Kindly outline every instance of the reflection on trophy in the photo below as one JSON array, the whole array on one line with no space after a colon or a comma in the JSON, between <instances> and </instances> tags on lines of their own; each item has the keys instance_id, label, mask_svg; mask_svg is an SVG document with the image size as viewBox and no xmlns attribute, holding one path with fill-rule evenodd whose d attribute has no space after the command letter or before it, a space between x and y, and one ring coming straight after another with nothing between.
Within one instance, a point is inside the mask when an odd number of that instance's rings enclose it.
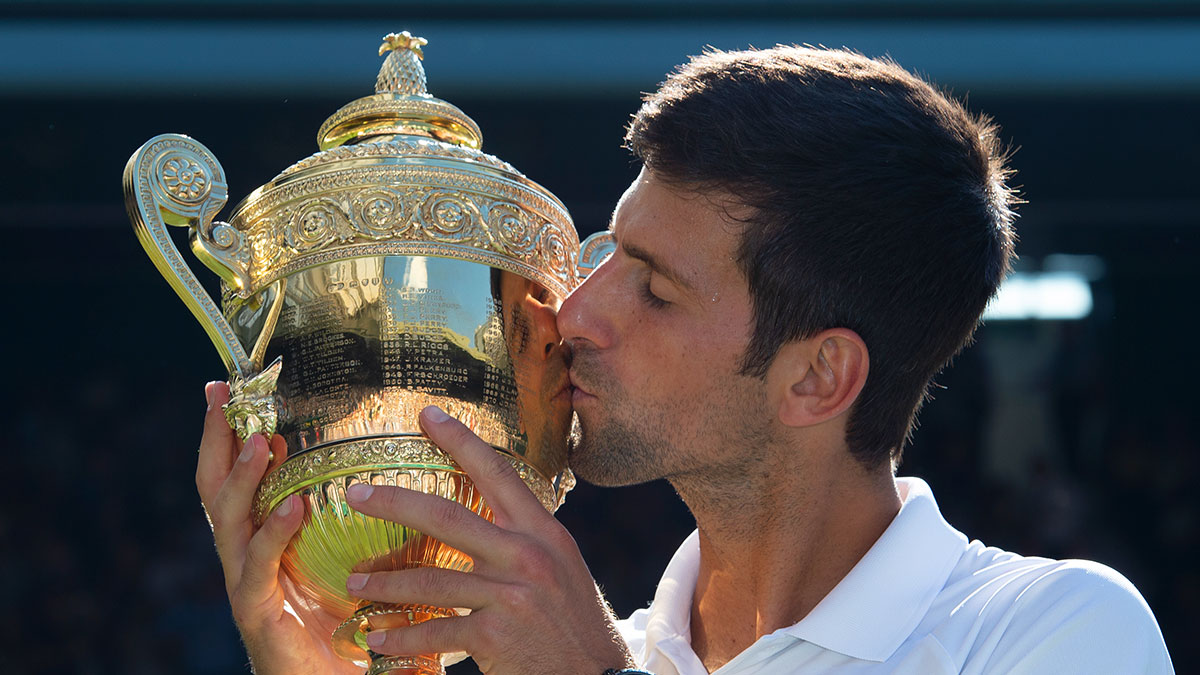
<instances>
[{"instance_id":1,"label":"reflection on trophy","mask_svg":"<svg viewBox=\"0 0 1200 675\"><path fill-rule=\"evenodd\" d=\"M252 514L258 524L285 498L296 492L306 505L306 521L284 555L283 567L306 596L348 619L332 636L336 653L377 673L443 674L441 654L393 657L367 650L364 636L373 623L393 627L455 614L455 608L369 604L348 596L344 584L350 572L430 566L470 571L470 557L401 524L365 517L346 505L345 488L357 482L402 486L452 499L488 519L491 512L456 463L420 434L416 414L427 405L439 405L503 454L546 508L554 511L574 482L565 460L571 413L566 365L554 319L559 302L612 248L603 236L580 244L567 211L554 196L506 163L480 151L482 133L460 109L427 93L421 59L424 40L406 34L386 36L375 94L352 102L333 114L318 131L319 152L294 164L238 204L228 223L213 221L228 195L224 172L207 148L182 135L155 136L132 156L123 175L127 207L138 237L153 261L209 334L229 371L232 397L225 415L243 439L254 433L280 433L287 442L287 459L262 480ZM166 225L187 226L193 253L221 277L221 308L208 296L171 241Z\"/></svg>"}]
</instances>

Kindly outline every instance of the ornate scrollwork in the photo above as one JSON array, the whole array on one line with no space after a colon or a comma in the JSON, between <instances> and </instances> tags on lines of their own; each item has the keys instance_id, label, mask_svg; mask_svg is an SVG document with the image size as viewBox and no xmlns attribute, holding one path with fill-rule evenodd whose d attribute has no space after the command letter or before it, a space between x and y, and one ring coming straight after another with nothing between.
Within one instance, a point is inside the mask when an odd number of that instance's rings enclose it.
<instances>
[{"instance_id":1,"label":"ornate scrollwork","mask_svg":"<svg viewBox=\"0 0 1200 675\"><path fill-rule=\"evenodd\" d=\"M411 227L412 223L408 201L402 192L387 187L377 187L361 191L353 198L350 219L351 225L360 233L371 238L380 238L405 235Z\"/></svg>"},{"instance_id":2,"label":"ornate scrollwork","mask_svg":"<svg viewBox=\"0 0 1200 675\"><path fill-rule=\"evenodd\" d=\"M347 242L353 240L354 235L348 226L348 219L337 202L331 199L316 199L308 202L293 211L284 232L284 240L290 248L299 253L318 250L334 242Z\"/></svg>"},{"instance_id":3,"label":"ornate scrollwork","mask_svg":"<svg viewBox=\"0 0 1200 675\"><path fill-rule=\"evenodd\" d=\"M497 201L488 208L488 230L498 251L516 256L526 256L533 252L536 242L528 213L517 204Z\"/></svg>"},{"instance_id":4,"label":"ornate scrollwork","mask_svg":"<svg viewBox=\"0 0 1200 675\"><path fill-rule=\"evenodd\" d=\"M245 234L228 223L213 221L204 221L191 232L193 252L212 269L222 270L221 275L226 283L237 289L247 289L252 283L250 275L251 251L246 242Z\"/></svg>"},{"instance_id":5,"label":"ornate scrollwork","mask_svg":"<svg viewBox=\"0 0 1200 675\"><path fill-rule=\"evenodd\" d=\"M479 209L463 195L455 192L438 191L430 194L425 200L420 209L422 228L430 239L441 242L452 243L471 243L477 238L480 219Z\"/></svg>"},{"instance_id":6,"label":"ornate scrollwork","mask_svg":"<svg viewBox=\"0 0 1200 675\"><path fill-rule=\"evenodd\" d=\"M245 234L251 254L252 283L237 292L243 299L272 281L306 267L346 257L381 255L436 255L480 262L526 276L564 296L577 284L575 264L579 243L566 208L550 194L502 161L473 149L425 138L403 137L329 149L296 163L240 206L231 223Z\"/></svg>"},{"instance_id":7,"label":"ornate scrollwork","mask_svg":"<svg viewBox=\"0 0 1200 675\"><path fill-rule=\"evenodd\" d=\"M534 186L482 172L477 174L440 167L390 162L388 157L378 164L330 168L291 178L243 203L232 223L244 233L252 258L250 291L237 290L243 298L275 280L309 266L343 258L379 255L436 255L480 262L528 277L565 297L577 284L576 261L579 243L564 207Z\"/></svg>"},{"instance_id":8,"label":"ornate scrollwork","mask_svg":"<svg viewBox=\"0 0 1200 675\"><path fill-rule=\"evenodd\" d=\"M540 263L557 276L568 277L574 277L575 260L577 253L568 243L560 227L553 223L546 223L542 228L538 237Z\"/></svg>"},{"instance_id":9,"label":"ornate scrollwork","mask_svg":"<svg viewBox=\"0 0 1200 675\"><path fill-rule=\"evenodd\" d=\"M210 230L209 241L222 250L227 250L240 248L244 242L244 235L234 227L225 222L216 222Z\"/></svg>"},{"instance_id":10,"label":"ornate scrollwork","mask_svg":"<svg viewBox=\"0 0 1200 675\"><path fill-rule=\"evenodd\" d=\"M249 269L240 262L248 259L240 247L239 236L226 237L218 232L226 251L225 255L207 255L207 236L213 230L212 217L225 203L227 195L224 173L219 163L204 146L185 136L165 134L150 139L132 155L126 166L123 180L127 210L139 241L164 277L200 322L218 350L230 373L245 372L253 366L236 334L181 256L167 230L168 225L188 227L193 237L193 246L202 260L227 281L236 284L249 279Z\"/></svg>"},{"instance_id":11,"label":"ornate scrollwork","mask_svg":"<svg viewBox=\"0 0 1200 675\"><path fill-rule=\"evenodd\" d=\"M315 167L348 160L377 157L411 156L458 159L497 169L514 176L522 175L515 167L493 155L468 147L451 145L440 141L416 137L411 137L361 143L349 146L340 146L316 153L293 164L276 176L275 180Z\"/></svg>"}]
</instances>

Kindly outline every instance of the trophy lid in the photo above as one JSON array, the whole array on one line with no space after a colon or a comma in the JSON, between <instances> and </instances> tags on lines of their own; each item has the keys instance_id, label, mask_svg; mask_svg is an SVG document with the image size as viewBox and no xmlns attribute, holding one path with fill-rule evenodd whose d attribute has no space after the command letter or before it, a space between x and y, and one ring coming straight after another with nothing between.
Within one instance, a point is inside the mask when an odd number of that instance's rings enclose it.
<instances>
[{"instance_id":1,"label":"trophy lid","mask_svg":"<svg viewBox=\"0 0 1200 675\"><path fill-rule=\"evenodd\" d=\"M379 56L387 55L376 80L375 95L358 99L340 109L325 121L318 132L318 146L322 151L375 136L388 135L410 135L431 137L451 144L480 149L483 135L475 122L454 105L428 95L425 73L422 64L423 48L429 41L405 32L388 34L379 48Z\"/></svg>"},{"instance_id":2,"label":"trophy lid","mask_svg":"<svg viewBox=\"0 0 1200 675\"><path fill-rule=\"evenodd\" d=\"M243 255L220 257L233 268L236 279L229 291L246 299L274 281L300 270L335 260L378 255L431 255L480 262L530 278L565 297L578 282L579 239L567 210L555 196L504 161L480 151L482 135L477 123L455 106L428 94L422 60L426 40L406 33L386 35L378 53L387 56L377 77L375 94L348 103L329 117L318 131L319 152L296 163L244 199L235 209L231 223L244 237Z\"/></svg>"}]
</instances>

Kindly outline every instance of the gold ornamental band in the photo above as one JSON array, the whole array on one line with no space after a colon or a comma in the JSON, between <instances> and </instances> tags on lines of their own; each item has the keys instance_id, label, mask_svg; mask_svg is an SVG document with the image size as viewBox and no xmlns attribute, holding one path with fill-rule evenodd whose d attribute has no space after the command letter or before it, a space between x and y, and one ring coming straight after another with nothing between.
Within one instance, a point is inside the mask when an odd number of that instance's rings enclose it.
<instances>
[{"instance_id":1,"label":"gold ornamental band","mask_svg":"<svg viewBox=\"0 0 1200 675\"><path fill-rule=\"evenodd\" d=\"M323 150L340 146L362 133L378 132L381 125L395 125L394 131L402 131L405 126L422 127L433 135L444 134L446 143L462 144L476 149L482 145L482 132L476 123L458 108L446 102L419 95L403 95L385 93L356 100L344 106L327 119L318 130L318 146ZM404 114L397 119L397 107L402 107Z\"/></svg>"},{"instance_id":2,"label":"gold ornamental band","mask_svg":"<svg viewBox=\"0 0 1200 675\"><path fill-rule=\"evenodd\" d=\"M276 183L285 177L319 165L339 163L344 160L370 157L411 156L462 160L494 168L520 178L523 182L536 183L527 178L511 164L495 156L474 148L452 145L429 139L417 137L408 137L374 141L347 146L341 146L315 153L292 164L270 181ZM547 191L542 197L549 200L554 196ZM558 208L565 208L556 199L552 199Z\"/></svg>"},{"instance_id":3,"label":"gold ornamental band","mask_svg":"<svg viewBox=\"0 0 1200 675\"><path fill-rule=\"evenodd\" d=\"M500 161L475 150L423 140L387 140L331 150L299 162L266 186L251 194L236 208L230 224L245 238L239 255L225 254L249 282L238 295L246 298L277 279L330 259L374 255L439 255L476 261L526 276L565 297L576 283L579 243L565 206Z\"/></svg>"},{"instance_id":4,"label":"gold ornamental band","mask_svg":"<svg viewBox=\"0 0 1200 675\"><path fill-rule=\"evenodd\" d=\"M369 668L363 675L381 675L391 672L402 672L406 669L415 672L438 672L442 669L440 661L420 656L396 656L380 655L373 659Z\"/></svg>"},{"instance_id":5,"label":"gold ornamental band","mask_svg":"<svg viewBox=\"0 0 1200 675\"><path fill-rule=\"evenodd\" d=\"M465 474L452 458L426 438L417 435L358 440L318 447L290 458L264 478L255 496L253 512L255 524L261 524L269 513L286 497L303 489L329 480L357 474L365 474L367 483L372 476L381 477L384 485L396 485L398 473L408 473L413 488L422 490L421 474L426 471ZM513 467L538 500L548 511L553 512L561 502L551 481L527 463L507 453L499 452ZM436 493L439 481L423 491Z\"/></svg>"}]
</instances>

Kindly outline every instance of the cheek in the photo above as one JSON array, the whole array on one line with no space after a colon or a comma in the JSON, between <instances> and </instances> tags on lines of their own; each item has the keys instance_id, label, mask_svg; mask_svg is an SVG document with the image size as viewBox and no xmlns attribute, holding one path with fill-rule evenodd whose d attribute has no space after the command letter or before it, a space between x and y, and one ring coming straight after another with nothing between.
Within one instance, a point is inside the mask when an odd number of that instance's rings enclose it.
<instances>
[{"instance_id":1,"label":"cheek","mask_svg":"<svg viewBox=\"0 0 1200 675\"><path fill-rule=\"evenodd\" d=\"M610 362L610 366L617 369L629 396L636 399L669 401L684 396L703 395L726 378L735 376L740 366L751 328L748 308L743 306L737 311L714 313L702 320L687 314L669 312L653 314L627 306L621 320L613 324L624 337L622 347Z\"/></svg>"},{"instance_id":2,"label":"cheek","mask_svg":"<svg viewBox=\"0 0 1200 675\"><path fill-rule=\"evenodd\" d=\"M647 397L674 399L682 394L705 386L715 355L710 353L708 346L679 335L647 335L636 345L630 345L638 352L638 357L627 362L631 393L644 392Z\"/></svg>"}]
</instances>

